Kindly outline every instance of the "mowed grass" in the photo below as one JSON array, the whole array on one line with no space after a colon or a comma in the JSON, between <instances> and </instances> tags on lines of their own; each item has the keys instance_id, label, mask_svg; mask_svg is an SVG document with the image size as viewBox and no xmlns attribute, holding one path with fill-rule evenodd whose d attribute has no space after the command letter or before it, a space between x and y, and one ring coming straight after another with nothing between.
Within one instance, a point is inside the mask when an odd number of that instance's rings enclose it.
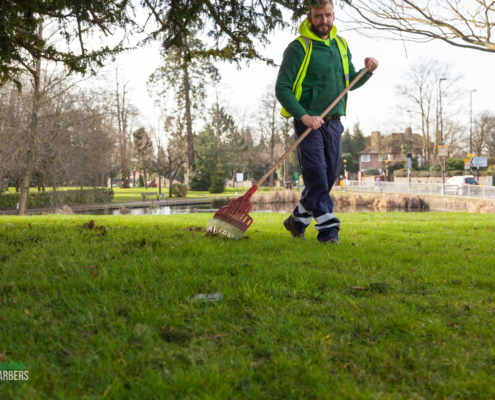
<instances>
[{"instance_id":1,"label":"mowed grass","mask_svg":"<svg viewBox=\"0 0 495 400\"><path fill-rule=\"evenodd\" d=\"M308 242L290 238L282 226L283 214L253 214L254 222L246 239L236 242L186 229L192 226L204 227L212 214L197 214L170 216L95 216L95 225L107 228L84 229L88 216L2 217L0 231L0 352L7 361L18 360L29 364L29 382L0 383L1 399L166 399L495 399L495 357L493 343L495 336L495 281L494 262L495 216L458 213L391 213L340 214L343 223L340 246L328 246L317 243L314 229L308 230ZM224 300L216 302L192 302L193 295L221 292Z\"/></svg>"}]
</instances>

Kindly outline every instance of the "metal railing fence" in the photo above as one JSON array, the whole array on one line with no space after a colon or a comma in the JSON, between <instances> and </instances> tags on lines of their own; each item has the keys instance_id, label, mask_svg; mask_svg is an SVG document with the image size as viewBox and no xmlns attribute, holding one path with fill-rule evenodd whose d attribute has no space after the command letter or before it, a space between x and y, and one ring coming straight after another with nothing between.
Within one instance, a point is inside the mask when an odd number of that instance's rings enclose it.
<instances>
[{"instance_id":1,"label":"metal railing fence","mask_svg":"<svg viewBox=\"0 0 495 400\"><path fill-rule=\"evenodd\" d=\"M469 198L495 200L495 186L461 185L463 186L450 185L439 183L421 183L415 182L407 183L360 181L356 181L344 180L344 186L345 190L362 193L380 193L403 194L408 194L457 197L471 199Z\"/></svg>"}]
</instances>

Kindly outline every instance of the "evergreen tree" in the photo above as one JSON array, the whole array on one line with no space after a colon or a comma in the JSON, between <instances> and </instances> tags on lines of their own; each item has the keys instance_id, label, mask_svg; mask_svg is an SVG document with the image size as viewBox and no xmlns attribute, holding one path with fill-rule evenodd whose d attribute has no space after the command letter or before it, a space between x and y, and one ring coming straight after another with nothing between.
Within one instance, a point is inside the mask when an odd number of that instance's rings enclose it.
<instances>
[{"instance_id":1,"label":"evergreen tree","mask_svg":"<svg viewBox=\"0 0 495 400\"><path fill-rule=\"evenodd\" d=\"M348 128L347 128L344 133L342 137L342 154L348 153L353 154L354 152L354 146L353 139L350 133Z\"/></svg>"},{"instance_id":2,"label":"evergreen tree","mask_svg":"<svg viewBox=\"0 0 495 400\"><path fill-rule=\"evenodd\" d=\"M144 178L144 185L147 190L148 172L152 169L153 155L153 144L148 134L143 127L133 132L134 145L136 152L138 168L142 171Z\"/></svg>"},{"instance_id":3,"label":"evergreen tree","mask_svg":"<svg viewBox=\"0 0 495 400\"><path fill-rule=\"evenodd\" d=\"M185 120L187 136L188 171L193 170L195 161L193 125L194 116L201 114L206 96L206 89L207 83L214 84L218 83L220 78L217 67L207 59L193 57L196 53L205 48L203 42L192 35L182 38L185 48L172 47L166 52L162 53L163 66L159 67L148 79L148 89L153 92L158 99L166 97L171 93L174 93L181 119Z\"/></svg>"},{"instance_id":4,"label":"evergreen tree","mask_svg":"<svg viewBox=\"0 0 495 400\"><path fill-rule=\"evenodd\" d=\"M211 178L211 184L209 188L209 192L212 193L223 193L225 189L225 172L219 158L218 163L216 167L216 172Z\"/></svg>"},{"instance_id":5,"label":"evergreen tree","mask_svg":"<svg viewBox=\"0 0 495 400\"><path fill-rule=\"evenodd\" d=\"M361 123L357 122L353 125L353 134L352 138L353 146L353 153L352 153L354 158L357 158L357 153L358 153L365 149L366 145L366 140L360 128L360 124Z\"/></svg>"},{"instance_id":6,"label":"evergreen tree","mask_svg":"<svg viewBox=\"0 0 495 400\"><path fill-rule=\"evenodd\" d=\"M224 157L223 144L218 142L216 139L215 133L211 126L208 126L196 136L195 134L195 168L194 172L190 174L188 185L190 190L201 191L209 190L212 176L215 173L217 161L222 157Z\"/></svg>"}]
</instances>

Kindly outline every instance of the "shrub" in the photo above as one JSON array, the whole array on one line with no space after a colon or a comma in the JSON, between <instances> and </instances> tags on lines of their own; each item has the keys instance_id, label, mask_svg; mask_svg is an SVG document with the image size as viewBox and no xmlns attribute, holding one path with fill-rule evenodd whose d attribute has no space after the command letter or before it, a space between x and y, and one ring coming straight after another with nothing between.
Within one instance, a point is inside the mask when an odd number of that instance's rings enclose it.
<instances>
[{"instance_id":1,"label":"shrub","mask_svg":"<svg viewBox=\"0 0 495 400\"><path fill-rule=\"evenodd\" d=\"M216 173L212 175L211 180L211 184L209 188L209 192L212 193L220 193L224 192L225 188L225 173L222 166L221 162L219 161L217 165L217 169Z\"/></svg>"},{"instance_id":2,"label":"shrub","mask_svg":"<svg viewBox=\"0 0 495 400\"><path fill-rule=\"evenodd\" d=\"M464 168L464 160L462 159L457 158L453 158L451 159L447 159L446 162L446 168L445 166L446 171L454 171L463 170Z\"/></svg>"},{"instance_id":3,"label":"shrub","mask_svg":"<svg viewBox=\"0 0 495 400\"><path fill-rule=\"evenodd\" d=\"M366 168L365 175L367 176L371 176L380 175L378 169L374 168L368 168L367 170Z\"/></svg>"},{"instance_id":4,"label":"shrub","mask_svg":"<svg viewBox=\"0 0 495 400\"><path fill-rule=\"evenodd\" d=\"M61 191L39 192L30 192L28 198L28 208L45 207L81 204L107 202L111 201L113 197L113 193L110 188L106 189L99 189L77 190ZM16 207L20 197L20 193L2 193L0 196L0 208L7 209Z\"/></svg>"},{"instance_id":5,"label":"shrub","mask_svg":"<svg viewBox=\"0 0 495 400\"><path fill-rule=\"evenodd\" d=\"M490 172L495 172L495 165L491 165L493 166L489 166L487 171Z\"/></svg>"},{"instance_id":6,"label":"shrub","mask_svg":"<svg viewBox=\"0 0 495 400\"><path fill-rule=\"evenodd\" d=\"M182 184L174 184L172 188L172 196L175 197L186 197L188 192L187 189L186 185Z\"/></svg>"},{"instance_id":7,"label":"shrub","mask_svg":"<svg viewBox=\"0 0 495 400\"><path fill-rule=\"evenodd\" d=\"M429 168L429 171L436 172L441 171L442 169L441 165L439 164L431 164Z\"/></svg>"}]
</instances>

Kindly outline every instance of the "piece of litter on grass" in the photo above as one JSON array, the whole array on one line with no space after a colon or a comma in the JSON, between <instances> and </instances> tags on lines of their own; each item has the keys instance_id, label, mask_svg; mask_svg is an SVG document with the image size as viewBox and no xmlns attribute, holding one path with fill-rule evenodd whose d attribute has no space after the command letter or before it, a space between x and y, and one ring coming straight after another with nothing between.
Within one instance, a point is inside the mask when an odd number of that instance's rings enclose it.
<instances>
[{"instance_id":1,"label":"piece of litter on grass","mask_svg":"<svg viewBox=\"0 0 495 400\"><path fill-rule=\"evenodd\" d=\"M192 300L195 301L221 301L223 298L222 294L219 292L212 294L198 294L192 297Z\"/></svg>"},{"instance_id":2,"label":"piece of litter on grass","mask_svg":"<svg viewBox=\"0 0 495 400\"><path fill-rule=\"evenodd\" d=\"M357 286L353 286L351 287L350 288L350 289L359 290L364 291L362 290L367 290L363 287Z\"/></svg>"}]
</instances>

